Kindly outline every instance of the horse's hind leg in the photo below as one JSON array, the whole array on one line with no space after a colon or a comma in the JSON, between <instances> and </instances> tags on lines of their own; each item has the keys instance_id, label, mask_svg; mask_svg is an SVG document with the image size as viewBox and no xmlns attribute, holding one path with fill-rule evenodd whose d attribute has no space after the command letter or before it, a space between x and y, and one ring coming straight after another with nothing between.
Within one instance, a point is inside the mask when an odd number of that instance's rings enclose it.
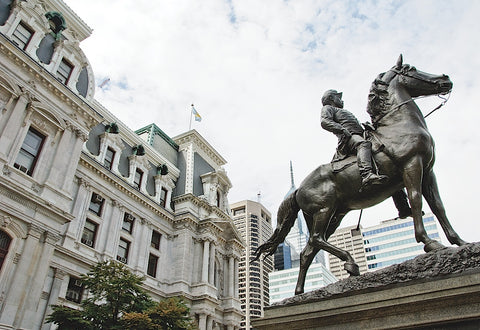
<instances>
[{"instance_id":1,"label":"horse's hind leg","mask_svg":"<svg viewBox=\"0 0 480 330\"><path fill-rule=\"evenodd\" d=\"M437 218L440 224L444 231L447 238L451 244L462 245L466 244L466 242L462 240L452 227L446 215L445 209L440 196L436 179L434 172L432 170L424 175L423 182L423 187L422 192L430 208Z\"/></svg>"},{"instance_id":2,"label":"horse's hind leg","mask_svg":"<svg viewBox=\"0 0 480 330\"><path fill-rule=\"evenodd\" d=\"M319 251L320 249L311 245L309 240L301 253L300 258L300 266L298 278L297 283L295 290L295 296L304 292L304 288L306 277L307 272L315 256Z\"/></svg>"},{"instance_id":3,"label":"horse's hind leg","mask_svg":"<svg viewBox=\"0 0 480 330\"><path fill-rule=\"evenodd\" d=\"M334 231L337 228L346 212L337 212L332 215L332 210L325 208L316 213L313 218L313 225L307 245L301 254L299 275L295 293L299 294L304 292L304 287L307 271L318 251L322 249L336 256L346 262L344 266L346 271L353 275L359 275L359 269L354 260L348 252L340 249L333 245L327 242L327 238L332 230Z\"/></svg>"}]
</instances>

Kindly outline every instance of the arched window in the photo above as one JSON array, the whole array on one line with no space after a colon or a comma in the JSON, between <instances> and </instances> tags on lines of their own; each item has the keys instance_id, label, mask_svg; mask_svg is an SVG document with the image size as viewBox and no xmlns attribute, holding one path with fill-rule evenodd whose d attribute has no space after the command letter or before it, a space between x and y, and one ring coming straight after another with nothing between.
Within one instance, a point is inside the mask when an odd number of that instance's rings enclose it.
<instances>
[{"instance_id":1,"label":"arched window","mask_svg":"<svg viewBox=\"0 0 480 330\"><path fill-rule=\"evenodd\" d=\"M11 239L9 236L9 235L2 231L0 231L0 271L2 267L2 266L8 252L9 247L11 240Z\"/></svg>"}]
</instances>

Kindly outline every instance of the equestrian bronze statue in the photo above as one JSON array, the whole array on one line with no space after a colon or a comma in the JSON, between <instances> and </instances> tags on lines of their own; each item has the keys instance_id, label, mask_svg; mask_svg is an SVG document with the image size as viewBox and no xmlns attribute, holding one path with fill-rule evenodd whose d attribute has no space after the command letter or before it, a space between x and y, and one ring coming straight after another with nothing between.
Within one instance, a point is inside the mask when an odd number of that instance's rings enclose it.
<instances>
[{"instance_id":1,"label":"equestrian bronze statue","mask_svg":"<svg viewBox=\"0 0 480 330\"><path fill-rule=\"evenodd\" d=\"M383 176L380 183L368 185L367 189L362 189L362 179L355 154L342 160L344 166L335 169L333 163L321 165L305 178L299 188L281 203L277 216L277 226L273 234L266 243L262 244L256 251L256 260L263 254L272 255L285 238L296 220L298 212L302 210L311 236L300 256L300 269L295 294L303 294L306 273L314 257L321 249L345 261L344 269L352 275L359 275L359 268L349 253L327 242L328 238L335 232L344 217L349 211L367 208L377 204L406 188L414 224L416 241L423 243L426 252L443 248L442 244L428 236L422 220L422 195L438 220L451 244L461 245L465 244L452 227L447 217L439 193L433 167L435 158L434 141L428 130L423 114L414 101L413 97L450 93L453 84L447 75L435 75L422 72L403 62L401 54L396 65L388 71L379 75L372 84L368 98L367 111L371 117L374 129L370 130L367 139L372 144L373 158L378 174Z\"/></svg>"}]
</instances>

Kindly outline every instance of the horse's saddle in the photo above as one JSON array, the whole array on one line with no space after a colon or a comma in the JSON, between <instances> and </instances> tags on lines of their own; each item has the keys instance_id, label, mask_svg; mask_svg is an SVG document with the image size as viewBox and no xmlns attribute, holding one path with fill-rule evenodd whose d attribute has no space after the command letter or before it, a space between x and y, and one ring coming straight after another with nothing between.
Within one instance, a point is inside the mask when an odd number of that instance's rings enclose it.
<instances>
[{"instance_id":1,"label":"horse's saddle","mask_svg":"<svg viewBox=\"0 0 480 330\"><path fill-rule=\"evenodd\" d=\"M356 155L352 154L351 154L346 157L347 158L339 159L335 159L331 161L332 170L334 174L338 173L353 165L357 164L357 159ZM374 140L379 144L375 150L372 150L372 156L374 157L375 155L383 150L385 146L375 137L372 131L371 131L364 135L365 139L371 141L373 145Z\"/></svg>"}]
</instances>

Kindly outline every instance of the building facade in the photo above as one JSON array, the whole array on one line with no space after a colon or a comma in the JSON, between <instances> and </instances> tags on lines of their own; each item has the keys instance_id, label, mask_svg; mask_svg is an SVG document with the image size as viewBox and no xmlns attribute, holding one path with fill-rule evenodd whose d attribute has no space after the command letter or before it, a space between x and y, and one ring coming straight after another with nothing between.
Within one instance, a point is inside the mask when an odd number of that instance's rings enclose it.
<instances>
[{"instance_id":1,"label":"building facade","mask_svg":"<svg viewBox=\"0 0 480 330\"><path fill-rule=\"evenodd\" d=\"M239 270L239 297L241 301L241 307L245 314L241 324L241 329L251 329L251 319L263 316L264 307L268 306L270 302L269 293L269 279L268 275L273 269L273 261L271 256L252 262L255 255L255 250L262 244L267 241L272 234L271 215L269 211L261 204L250 200L246 200L229 205L233 216L234 222L246 244L245 252L241 258Z\"/></svg>"},{"instance_id":2,"label":"building facade","mask_svg":"<svg viewBox=\"0 0 480 330\"><path fill-rule=\"evenodd\" d=\"M270 303L272 304L281 301L286 298L294 296L294 294L299 272L299 267L291 268L273 272L269 274L270 296ZM306 292L315 290L337 281L337 278L321 263L312 263L307 272L304 288Z\"/></svg>"},{"instance_id":3,"label":"building facade","mask_svg":"<svg viewBox=\"0 0 480 330\"><path fill-rule=\"evenodd\" d=\"M354 259L358 266L361 274L365 273L368 270L367 265L361 225L357 231L357 226L351 226L343 228L339 228L332 234L328 240L328 242L343 250L348 251ZM343 268L344 262L338 258L329 254L329 268L332 273L338 280L344 279L350 276Z\"/></svg>"},{"instance_id":4,"label":"building facade","mask_svg":"<svg viewBox=\"0 0 480 330\"><path fill-rule=\"evenodd\" d=\"M54 325L44 323L53 303L78 308L85 293L78 279L99 261L112 260L124 263L135 273L146 277L144 287L154 299L175 296L183 296L200 329L238 329L242 314L238 292L238 271L244 243L230 216L228 198L231 183L223 167L226 161L195 129L171 139L154 124L134 132L94 99L95 84L92 67L78 44L93 32L62 0L5 1L0 3L0 322L0 329L52 329Z\"/></svg>"},{"instance_id":5,"label":"building facade","mask_svg":"<svg viewBox=\"0 0 480 330\"><path fill-rule=\"evenodd\" d=\"M423 253L423 244L417 243L415 239L413 219L410 217L403 219L393 219L382 221L379 225L363 228L356 230L356 226L340 228L330 237L329 242L336 246L349 252L359 266L361 274L379 269L411 259ZM332 272L338 279L344 279L350 275L343 269L344 262L336 257L329 255L329 265ZM424 225L428 235L433 239L441 241L436 221L433 215L430 214L423 217Z\"/></svg>"}]
</instances>

